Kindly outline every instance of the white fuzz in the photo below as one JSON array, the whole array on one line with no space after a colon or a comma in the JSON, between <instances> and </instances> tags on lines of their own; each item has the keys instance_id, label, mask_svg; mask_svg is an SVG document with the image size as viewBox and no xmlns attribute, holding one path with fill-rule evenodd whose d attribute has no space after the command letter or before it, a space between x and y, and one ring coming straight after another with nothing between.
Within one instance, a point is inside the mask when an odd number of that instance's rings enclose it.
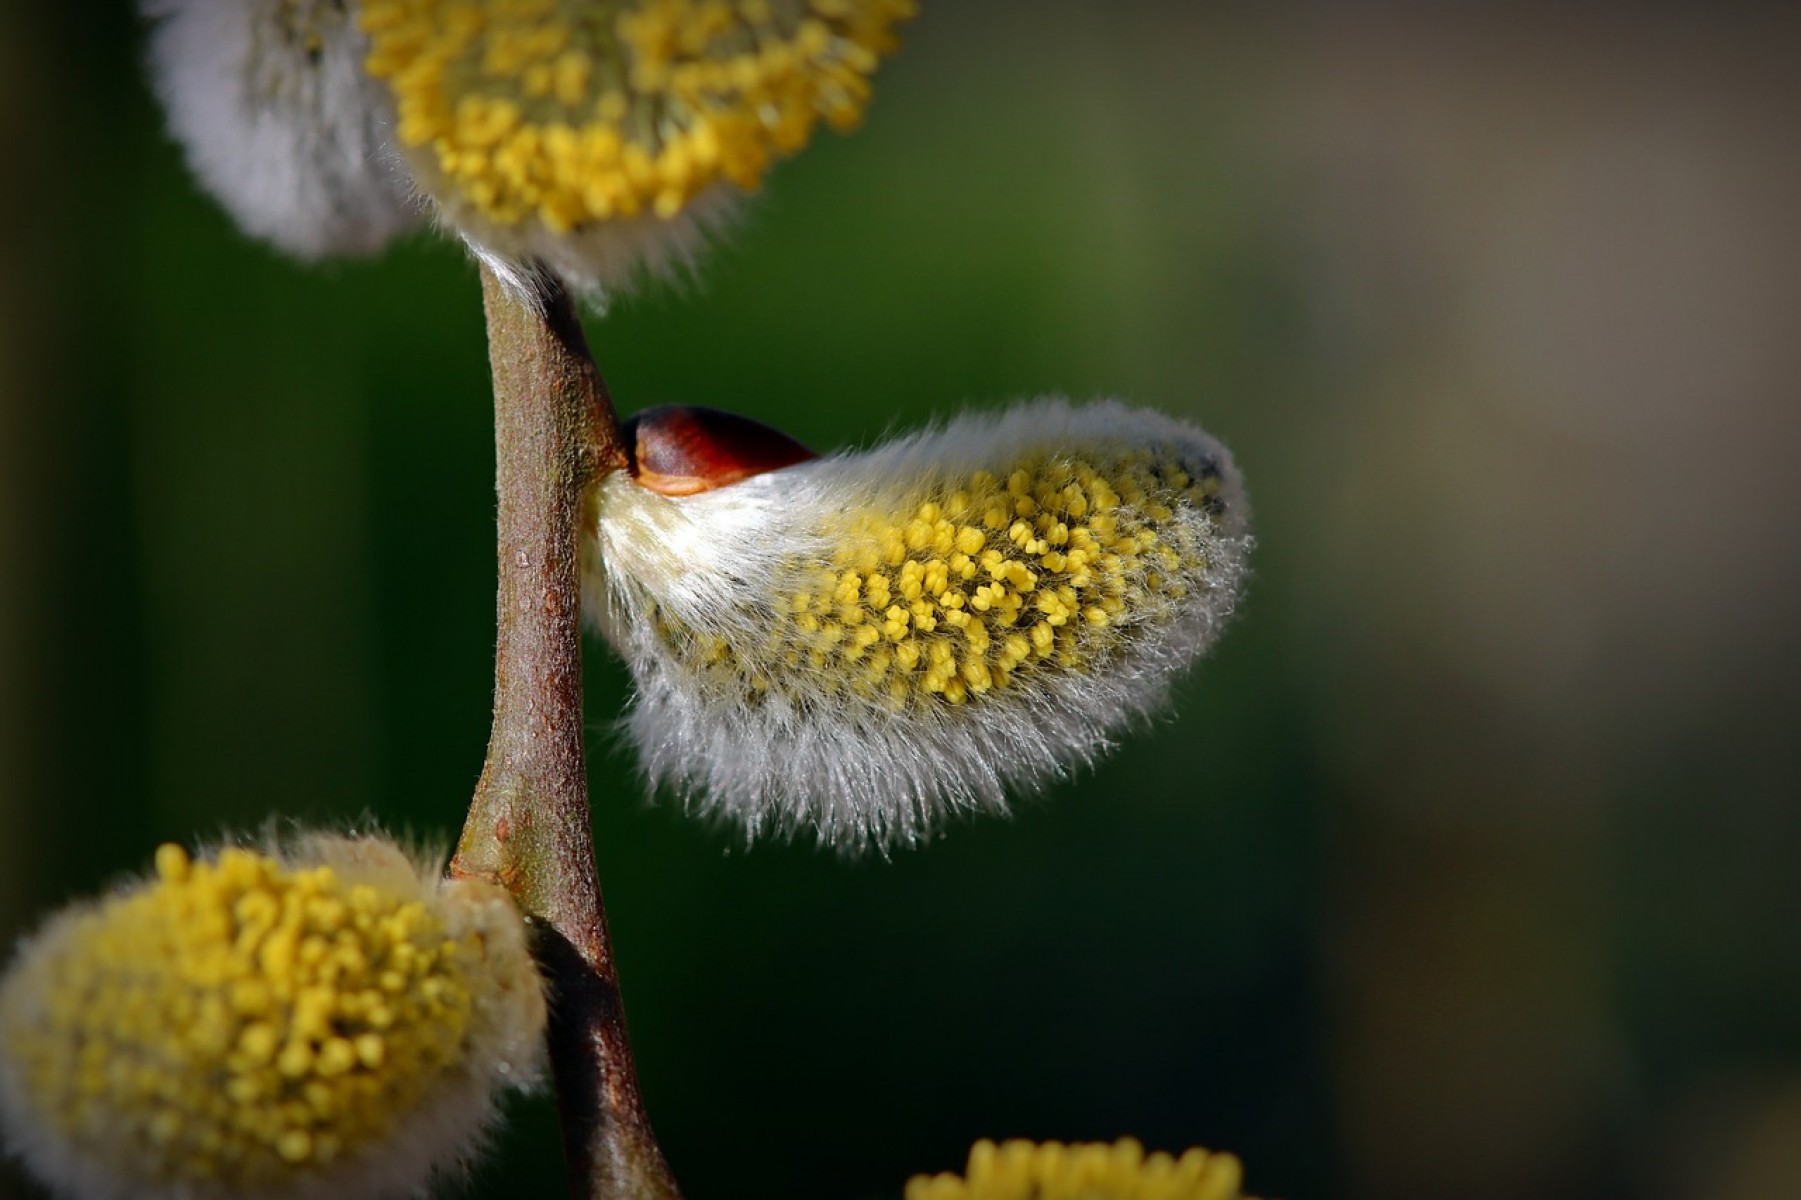
<instances>
[{"instance_id":1,"label":"white fuzz","mask_svg":"<svg viewBox=\"0 0 1801 1200\"><path fill-rule=\"evenodd\" d=\"M347 0L141 0L142 11L155 22L149 49L153 72L174 136L184 147L191 170L245 231L301 259L372 254L419 223L422 213L404 165L392 143L389 103L383 90L363 69L368 46Z\"/></svg>"},{"instance_id":2,"label":"white fuzz","mask_svg":"<svg viewBox=\"0 0 1801 1200\"><path fill-rule=\"evenodd\" d=\"M1037 786L1105 753L1117 734L1161 708L1177 675L1216 639L1238 596L1250 542L1241 481L1226 449L1197 427L1111 401L1078 407L1054 398L1021 404L998 416L970 415L865 452L836 454L686 497L653 494L619 471L598 486L584 588L589 614L630 667L637 693L625 723L652 783L671 785L695 812L734 819L750 834L813 831L822 842L849 849L917 842L952 812L1003 811L1008 788Z\"/></svg>"},{"instance_id":3,"label":"white fuzz","mask_svg":"<svg viewBox=\"0 0 1801 1200\"><path fill-rule=\"evenodd\" d=\"M706 250L734 227L747 196L733 185L722 184L703 194L672 218L646 214L595 223L579 230L556 234L538 224L515 228L490 221L441 182L434 182L437 171L432 161L417 155L410 157L424 188L433 195L442 224L459 233L472 253L516 295L531 301L540 294L538 271L547 268L592 303L602 305L650 281L682 282L693 277Z\"/></svg>"}]
</instances>

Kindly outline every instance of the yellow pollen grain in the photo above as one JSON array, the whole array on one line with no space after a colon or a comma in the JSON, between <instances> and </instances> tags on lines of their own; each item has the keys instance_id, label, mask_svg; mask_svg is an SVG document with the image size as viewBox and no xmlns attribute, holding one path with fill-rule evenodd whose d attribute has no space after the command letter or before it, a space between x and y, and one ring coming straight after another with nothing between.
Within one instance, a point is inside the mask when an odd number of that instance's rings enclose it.
<instances>
[{"instance_id":1,"label":"yellow pollen grain","mask_svg":"<svg viewBox=\"0 0 1801 1200\"><path fill-rule=\"evenodd\" d=\"M133 1178L171 1187L203 1178L234 1194L281 1189L319 1162L382 1142L397 1120L431 1094L465 1053L477 983L466 971L481 958L474 934L452 937L424 899L347 886L332 868L296 869L250 849L224 849L214 861L192 861L179 847L158 849L153 882L78 914L7 987L33 989L29 1003L9 994L0 1010L0 1047L15 1066L20 1091L33 1110L96 1161L116 1162Z\"/></svg>"},{"instance_id":2,"label":"yellow pollen grain","mask_svg":"<svg viewBox=\"0 0 1801 1200\"><path fill-rule=\"evenodd\" d=\"M773 162L803 147L821 120L843 130L860 120L879 58L896 49L895 28L915 13L916 0L817 0L733 5L690 0L366 0L359 19L371 45L367 68L393 90L400 142L435 165L452 192L490 221L508 227L535 221L560 234L600 221L651 212L664 219L676 216L699 194L726 180L753 189Z\"/></svg>"}]
</instances>

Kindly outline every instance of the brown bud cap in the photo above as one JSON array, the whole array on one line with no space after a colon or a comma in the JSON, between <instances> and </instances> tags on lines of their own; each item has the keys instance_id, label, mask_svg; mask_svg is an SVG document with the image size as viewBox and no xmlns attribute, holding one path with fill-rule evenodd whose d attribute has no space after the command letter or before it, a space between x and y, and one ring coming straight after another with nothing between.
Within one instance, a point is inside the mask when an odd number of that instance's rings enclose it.
<instances>
[{"instance_id":1,"label":"brown bud cap","mask_svg":"<svg viewBox=\"0 0 1801 1200\"><path fill-rule=\"evenodd\" d=\"M631 453L628 469L639 486L666 496L686 496L733 484L751 476L813 459L819 456L785 434L743 416L700 406L661 406L639 412L622 423L622 433Z\"/></svg>"}]
</instances>

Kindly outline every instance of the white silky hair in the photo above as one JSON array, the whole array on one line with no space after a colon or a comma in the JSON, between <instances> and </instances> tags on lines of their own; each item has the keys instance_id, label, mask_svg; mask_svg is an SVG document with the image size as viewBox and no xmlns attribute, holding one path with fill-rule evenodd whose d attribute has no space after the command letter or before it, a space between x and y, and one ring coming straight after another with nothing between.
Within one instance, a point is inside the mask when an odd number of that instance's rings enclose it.
<instances>
[{"instance_id":1,"label":"white silky hair","mask_svg":"<svg viewBox=\"0 0 1801 1200\"><path fill-rule=\"evenodd\" d=\"M746 196L735 184L718 184L696 196L671 218L647 212L633 216L596 219L568 232L555 232L534 216L513 227L485 218L442 172L428 146L407 155L421 185L433 201L441 224L460 235L471 253L513 294L533 304L542 296L542 271L547 269L597 308L652 280L678 284L695 276L702 256L737 224Z\"/></svg>"},{"instance_id":2,"label":"white silky hair","mask_svg":"<svg viewBox=\"0 0 1801 1200\"><path fill-rule=\"evenodd\" d=\"M1019 404L998 415L969 414L863 452L840 453L683 498L654 494L617 471L599 485L583 583L589 616L629 666L636 691L623 725L652 784L672 787L692 812L737 823L748 836L811 833L822 843L849 851L919 843L956 813L1006 811L1008 790L1036 788L1093 762L1126 730L1159 712L1182 671L1217 639L1239 596L1251 543L1241 479L1225 447L1193 425L1113 401L1079 405L1053 398ZM1090 668L1053 667L1017 672L1011 684L957 704L890 705L857 693L829 669L760 661L759 670L787 673L756 703L698 671L670 645L662 618L735 647L755 647L781 619L791 592L829 565L847 513L903 514L946 482L982 469L1005 477L1029 457L1117 453L1141 448L1171 453L1217 477L1220 505L1211 515L1192 505L1175 514L1205 559L1167 620L1121 619L1116 643Z\"/></svg>"},{"instance_id":3,"label":"white silky hair","mask_svg":"<svg viewBox=\"0 0 1801 1200\"><path fill-rule=\"evenodd\" d=\"M302 260L373 254L421 223L424 210L391 135L392 117L386 93L364 70L367 47L350 0L141 0L141 10L153 23L149 52L152 74L172 131L193 173L245 231Z\"/></svg>"}]
</instances>

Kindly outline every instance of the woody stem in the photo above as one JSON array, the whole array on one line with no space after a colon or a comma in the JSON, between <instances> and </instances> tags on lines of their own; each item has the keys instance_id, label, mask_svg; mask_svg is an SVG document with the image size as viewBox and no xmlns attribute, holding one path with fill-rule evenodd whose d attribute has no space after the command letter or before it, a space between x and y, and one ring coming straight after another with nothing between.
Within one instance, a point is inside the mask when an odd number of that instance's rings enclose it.
<instances>
[{"instance_id":1,"label":"woody stem","mask_svg":"<svg viewBox=\"0 0 1801 1200\"><path fill-rule=\"evenodd\" d=\"M573 1200L679 1200L679 1192L653 1136L640 1099L595 865L584 747L579 539L585 491L594 480L624 463L616 417L567 292L547 274L540 272L534 297L521 297L484 266L482 277L495 405L498 512L498 583L494 715L487 756L451 866L452 875L486 877L505 886L539 927L535 950L550 992L549 1049Z\"/></svg>"}]
</instances>

